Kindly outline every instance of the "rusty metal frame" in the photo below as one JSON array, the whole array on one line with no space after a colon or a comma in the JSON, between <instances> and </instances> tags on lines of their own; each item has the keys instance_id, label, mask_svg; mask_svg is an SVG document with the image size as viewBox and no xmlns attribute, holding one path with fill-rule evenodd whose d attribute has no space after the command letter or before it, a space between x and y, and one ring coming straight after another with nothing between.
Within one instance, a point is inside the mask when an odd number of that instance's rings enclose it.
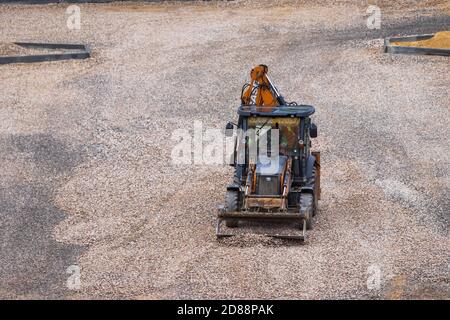
<instances>
[{"instance_id":1,"label":"rusty metal frame","mask_svg":"<svg viewBox=\"0 0 450 320\"><path fill-rule=\"evenodd\" d=\"M281 208L285 205L285 201L286 200L281 197L270 197L252 196L248 196L246 199L246 203L248 207L249 208L253 207L270 208Z\"/></svg>"}]
</instances>

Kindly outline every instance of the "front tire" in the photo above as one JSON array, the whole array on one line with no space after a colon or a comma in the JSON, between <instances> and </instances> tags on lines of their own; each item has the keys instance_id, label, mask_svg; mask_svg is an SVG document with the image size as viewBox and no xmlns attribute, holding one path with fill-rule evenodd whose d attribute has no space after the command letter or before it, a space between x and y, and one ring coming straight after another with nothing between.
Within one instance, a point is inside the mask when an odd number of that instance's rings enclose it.
<instances>
[{"instance_id":1,"label":"front tire","mask_svg":"<svg viewBox=\"0 0 450 320\"><path fill-rule=\"evenodd\" d=\"M239 207L239 196L238 191L230 190L229 189L226 193L226 208L227 212L234 212L238 211ZM238 220L236 219L226 219L225 222L226 226L230 228L234 228L238 226Z\"/></svg>"}]
</instances>

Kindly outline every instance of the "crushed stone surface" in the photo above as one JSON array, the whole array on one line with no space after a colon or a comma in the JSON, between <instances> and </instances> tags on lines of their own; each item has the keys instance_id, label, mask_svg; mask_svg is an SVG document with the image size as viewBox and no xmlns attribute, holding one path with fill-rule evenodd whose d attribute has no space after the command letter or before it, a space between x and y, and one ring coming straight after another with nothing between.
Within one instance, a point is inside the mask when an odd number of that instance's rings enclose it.
<instances>
[{"instance_id":1,"label":"crushed stone surface","mask_svg":"<svg viewBox=\"0 0 450 320\"><path fill-rule=\"evenodd\" d=\"M24 40L89 43L94 51L90 60L0 66L0 157L1 161L0 184L0 298L97 298L158 299L205 298L368 299L449 298L449 115L450 60L446 57L383 54L383 37L404 34L438 32L449 22L442 3L435 0L427 6L406 1L380 1L383 11L382 29L373 31L366 27L366 5L349 2L281 1L266 7L259 2L240 1L149 4L81 4L82 29L78 31L67 30L64 4L35 6L0 5L0 38L3 43ZM171 164L172 132L176 129L193 130L193 121L202 121L204 129L224 127L227 120L235 120L241 87L254 64L268 64L270 76L287 100L316 106L314 118L320 132L312 147L321 151L322 197L313 228L305 245L254 235L244 235L218 241L214 233L216 207L224 201L225 187L232 179L232 168L227 166ZM71 290L66 284L68 266L80 266L81 287Z\"/></svg>"},{"instance_id":2,"label":"crushed stone surface","mask_svg":"<svg viewBox=\"0 0 450 320\"><path fill-rule=\"evenodd\" d=\"M24 48L15 44L9 43L0 43L0 56L22 55L25 54L26 54L27 50Z\"/></svg>"}]
</instances>

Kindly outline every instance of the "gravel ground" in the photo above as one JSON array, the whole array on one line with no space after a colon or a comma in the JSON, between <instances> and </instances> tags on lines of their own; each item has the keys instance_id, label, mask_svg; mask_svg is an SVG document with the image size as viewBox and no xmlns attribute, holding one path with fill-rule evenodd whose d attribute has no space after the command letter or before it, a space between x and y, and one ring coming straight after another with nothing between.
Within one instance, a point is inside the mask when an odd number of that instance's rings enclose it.
<instances>
[{"instance_id":1,"label":"gravel ground","mask_svg":"<svg viewBox=\"0 0 450 320\"><path fill-rule=\"evenodd\" d=\"M443 1L378 1L382 9L382 29L370 31L365 24L367 3L343 1L329 3L280 1L274 4L239 1L229 2L143 4L81 4L82 30L73 31L66 29L66 5L21 6L0 4L0 38L4 43L18 41L86 42L93 47L93 57L88 60L0 66L0 157L3 166L0 175L0 298L125 298L148 299L171 298L393 298L449 298L449 105L449 58L382 54L382 36L433 32L449 29L448 5ZM176 166L171 163L172 131L180 127L192 130L194 120L202 121L204 128L222 128L227 120L234 118L241 87L252 67L260 62L269 65L270 75L287 99L316 106L315 122L319 125L319 137L313 146L322 152L322 198L319 212L307 244L301 245L254 236L243 236L218 242L214 237L215 207L223 202L225 187L233 175L230 167L209 165ZM81 289L68 290L66 268L74 264L81 268ZM380 286L366 286L379 270Z\"/></svg>"},{"instance_id":2,"label":"gravel ground","mask_svg":"<svg viewBox=\"0 0 450 320\"><path fill-rule=\"evenodd\" d=\"M31 55L54 54L80 52L76 49L58 49L38 48L40 47L33 48L29 47L25 47L11 43L0 43L0 56L20 56Z\"/></svg>"},{"instance_id":3,"label":"gravel ground","mask_svg":"<svg viewBox=\"0 0 450 320\"><path fill-rule=\"evenodd\" d=\"M10 43L3 43L1 44L0 45L0 55L5 56L16 55L20 55L27 54L27 50L24 48L20 46Z\"/></svg>"}]
</instances>

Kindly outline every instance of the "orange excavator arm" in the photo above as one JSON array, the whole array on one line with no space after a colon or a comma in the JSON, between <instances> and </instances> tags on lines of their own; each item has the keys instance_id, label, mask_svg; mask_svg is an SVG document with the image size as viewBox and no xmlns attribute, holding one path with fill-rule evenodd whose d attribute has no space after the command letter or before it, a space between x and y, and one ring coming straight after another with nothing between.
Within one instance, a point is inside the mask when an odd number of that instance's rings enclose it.
<instances>
[{"instance_id":1,"label":"orange excavator arm","mask_svg":"<svg viewBox=\"0 0 450 320\"><path fill-rule=\"evenodd\" d=\"M250 83L244 87L243 92L241 97L243 105L252 105L270 107L274 107L286 104L283 97L279 93L275 86L271 82L267 74L269 68L265 65L259 65L252 69L250 75L251 79Z\"/></svg>"}]
</instances>

